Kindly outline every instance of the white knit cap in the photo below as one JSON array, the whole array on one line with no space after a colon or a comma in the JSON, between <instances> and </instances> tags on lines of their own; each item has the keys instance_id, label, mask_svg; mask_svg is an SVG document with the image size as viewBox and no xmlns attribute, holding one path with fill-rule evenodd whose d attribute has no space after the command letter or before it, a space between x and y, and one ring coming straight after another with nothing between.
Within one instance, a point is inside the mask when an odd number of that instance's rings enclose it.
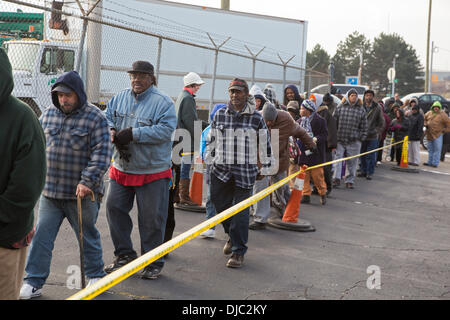
<instances>
[{"instance_id":1,"label":"white knit cap","mask_svg":"<svg viewBox=\"0 0 450 320\"><path fill-rule=\"evenodd\" d=\"M205 83L200 77L197 73L193 72L189 72L188 74L184 76L184 86L188 86L194 84L196 84L201 85Z\"/></svg>"}]
</instances>

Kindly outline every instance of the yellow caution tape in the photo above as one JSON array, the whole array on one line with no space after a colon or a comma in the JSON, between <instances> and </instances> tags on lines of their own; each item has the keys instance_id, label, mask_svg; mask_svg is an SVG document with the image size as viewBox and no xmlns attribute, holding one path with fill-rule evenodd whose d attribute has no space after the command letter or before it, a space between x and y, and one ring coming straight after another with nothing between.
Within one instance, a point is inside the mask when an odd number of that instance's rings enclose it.
<instances>
[{"instance_id":1,"label":"yellow caution tape","mask_svg":"<svg viewBox=\"0 0 450 320\"><path fill-rule=\"evenodd\" d=\"M66 300L90 300L109 289L163 256L195 238L203 232L217 225L223 221L228 219L234 215L254 204L282 186L290 180L296 177L302 170L299 170L247 199L237 204L196 226L165 243L139 257L117 270L107 275L90 286L78 292ZM335 160L314 166L308 167L305 171L343 161L371 153L404 142L402 141L396 143L366 152L358 155Z\"/></svg>"}]
</instances>

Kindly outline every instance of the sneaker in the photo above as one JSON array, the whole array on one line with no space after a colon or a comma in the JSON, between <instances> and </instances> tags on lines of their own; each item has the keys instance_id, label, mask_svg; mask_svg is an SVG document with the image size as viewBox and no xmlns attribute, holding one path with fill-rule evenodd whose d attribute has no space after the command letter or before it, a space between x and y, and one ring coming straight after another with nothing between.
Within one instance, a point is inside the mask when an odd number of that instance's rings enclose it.
<instances>
[{"instance_id":1,"label":"sneaker","mask_svg":"<svg viewBox=\"0 0 450 320\"><path fill-rule=\"evenodd\" d=\"M368 180L372 180L372 176L371 175L367 175L366 178Z\"/></svg>"},{"instance_id":2,"label":"sneaker","mask_svg":"<svg viewBox=\"0 0 450 320\"><path fill-rule=\"evenodd\" d=\"M266 229L266 224L264 223L259 222L255 221L253 221L253 222L249 224L249 229L254 230L261 230Z\"/></svg>"},{"instance_id":3,"label":"sneaker","mask_svg":"<svg viewBox=\"0 0 450 320\"><path fill-rule=\"evenodd\" d=\"M155 266L151 266L151 265L144 268L141 274L141 278L147 280L153 280L157 279L160 274L162 270L161 268Z\"/></svg>"},{"instance_id":4,"label":"sneaker","mask_svg":"<svg viewBox=\"0 0 450 320\"><path fill-rule=\"evenodd\" d=\"M311 202L310 197L309 195L304 195L303 197L302 195L301 203L305 203L307 204Z\"/></svg>"},{"instance_id":5,"label":"sneaker","mask_svg":"<svg viewBox=\"0 0 450 320\"><path fill-rule=\"evenodd\" d=\"M98 277L96 278L90 278L88 282L87 287L91 286L92 285L96 282L100 280L101 279L103 278Z\"/></svg>"},{"instance_id":6,"label":"sneaker","mask_svg":"<svg viewBox=\"0 0 450 320\"><path fill-rule=\"evenodd\" d=\"M424 163L423 164L423 165L428 166L430 166L430 164L426 162Z\"/></svg>"},{"instance_id":7,"label":"sneaker","mask_svg":"<svg viewBox=\"0 0 450 320\"><path fill-rule=\"evenodd\" d=\"M129 255L124 254L126 255L120 255L116 257L113 263L105 267L104 270L106 273L110 273L122 267L137 258Z\"/></svg>"},{"instance_id":8,"label":"sneaker","mask_svg":"<svg viewBox=\"0 0 450 320\"><path fill-rule=\"evenodd\" d=\"M23 300L27 300L33 298L38 297L42 295L42 289L38 289L27 283L24 283L21 288L20 293L19 299Z\"/></svg>"},{"instance_id":9,"label":"sneaker","mask_svg":"<svg viewBox=\"0 0 450 320\"><path fill-rule=\"evenodd\" d=\"M209 229L200 234L201 237L206 238L215 238L215 230L213 229Z\"/></svg>"},{"instance_id":10,"label":"sneaker","mask_svg":"<svg viewBox=\"0 0 450 320\"><path fill-rule=\"evenodd\" d=\"M232 246L231 239L228 239L228 240L225 245L223 249L223 251L224 255L228 255L232 253Z\"/></svg>"},{"instance_id":11,"label":"sneaker","mask_svg":"<svg viewBox=\"0 0 450 320\"><path fill-rule=\"evenodd\" d=\"M327 204L326 203L326 195L322 195L320 198L320 203L323 205Z\"/></svg>"},{"instance_id":12,"label":"sneaker","mask_svg":"<svg viewBox=\"0 0 450 320\"><path fill-rule=\"evenodd\" d=\"M243 255L240 255L236 253L232 253L231 257L230 258L226 264L227 267L232 268L239 268L243 265L244 257Z\"/></svg>"}]
</instances>

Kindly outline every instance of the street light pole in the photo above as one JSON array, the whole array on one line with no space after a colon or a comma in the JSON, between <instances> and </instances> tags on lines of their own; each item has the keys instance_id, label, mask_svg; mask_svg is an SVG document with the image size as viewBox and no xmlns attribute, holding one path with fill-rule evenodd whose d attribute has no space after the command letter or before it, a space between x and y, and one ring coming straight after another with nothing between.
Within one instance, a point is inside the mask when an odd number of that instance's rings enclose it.
<instances>
[{"instance_id":1,"label":"street light pole","mask_svg":"<svg viewBox=\"0 0 450 320\"><path fill-rule=\"evenodd\" d=\"M426 49L427 47L426 57L426 61L425 80L425 92L429 92L429 76L430 78L429 69L429 64L430 56L429 58L430 52L430 34L431 18L432 0L429 0L428 20L427 35L427 44Z\"/></svg>"},{"instance_id":2,"label":"street light pole","mask_svg":"<svg viewBox=\"0 0 450 320\"><path fill-rule=\"evenodd\" d=\"M392 78L392 88L391 97L394 97L395 91L395 76L393 80ZM400 57L399 56L399 54L395 54L394 58L393 59L393 68L395 71L396 67L396 58Z\"/></svg>"}]
</instances>

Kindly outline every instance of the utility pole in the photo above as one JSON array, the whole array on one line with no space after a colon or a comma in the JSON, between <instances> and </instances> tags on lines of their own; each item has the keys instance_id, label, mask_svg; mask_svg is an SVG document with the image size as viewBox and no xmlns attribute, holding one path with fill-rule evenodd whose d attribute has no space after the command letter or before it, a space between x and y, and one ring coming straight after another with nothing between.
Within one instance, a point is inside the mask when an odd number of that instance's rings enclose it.
<instances>
[{"instance_id":1,"label":"utility pole","mask_svg":"<svg viewBox=\"0 0 450 320\"><path fill-rule=\"evenodd\" d=\"M394 97L395 93L395 79L396 81L395 76L393 80L392 78L392 88L391 97ZM395 54L393 60L393 69L396 70L396 60L399 56L399 54Z\"/></svg>"},{"instance_id":2,"label":"utility pole","mask_svg":"<svg viewBox=\"0 0 450 320\"><path fill-rule=\"evenodd\" d=\"M434 45L434 41L432 41L431 55L430 64L429 84L429 89L430 93L432 91L433 73L433 63L434 53L437 53L439 48Z\"/></svg>"},{"instance_id":3,"label":"utility pole","mask_svg":"<svg viewBox=\"0 0 450 320\"><path fill-rule=\"evenodd\" d=\"M358 72L358 84L361 85L362 85L362 76L363 60L363 52L361 47L360 56L360 64ZM395 69L395 66L394 67Z\"/></svg>"},{"instance_id":4,"label":"utility pole","mask_svg":"<svg viewBox=\"0 0 450 320\"><path fill-rule=\"evenodd\" d=\"M230 0L221 0L221 9L226 10L230 10Z\"/></svg>"},{"instance_id":5,"label":"utility pole","mask_svg":"<svg viewBox=\"0 0 450 320\"><path fill-rule=\"evenodd\" d=\"M429 62L430 56L429 58L430 52L430 36L431 18L432 0L429 0L428 22L427 33L427 44L426 49L427 47L426 57L426 61L425 80L425 92L429 92L429 83L430 79L429 66Z\"/></svg>"}]
</instances>

